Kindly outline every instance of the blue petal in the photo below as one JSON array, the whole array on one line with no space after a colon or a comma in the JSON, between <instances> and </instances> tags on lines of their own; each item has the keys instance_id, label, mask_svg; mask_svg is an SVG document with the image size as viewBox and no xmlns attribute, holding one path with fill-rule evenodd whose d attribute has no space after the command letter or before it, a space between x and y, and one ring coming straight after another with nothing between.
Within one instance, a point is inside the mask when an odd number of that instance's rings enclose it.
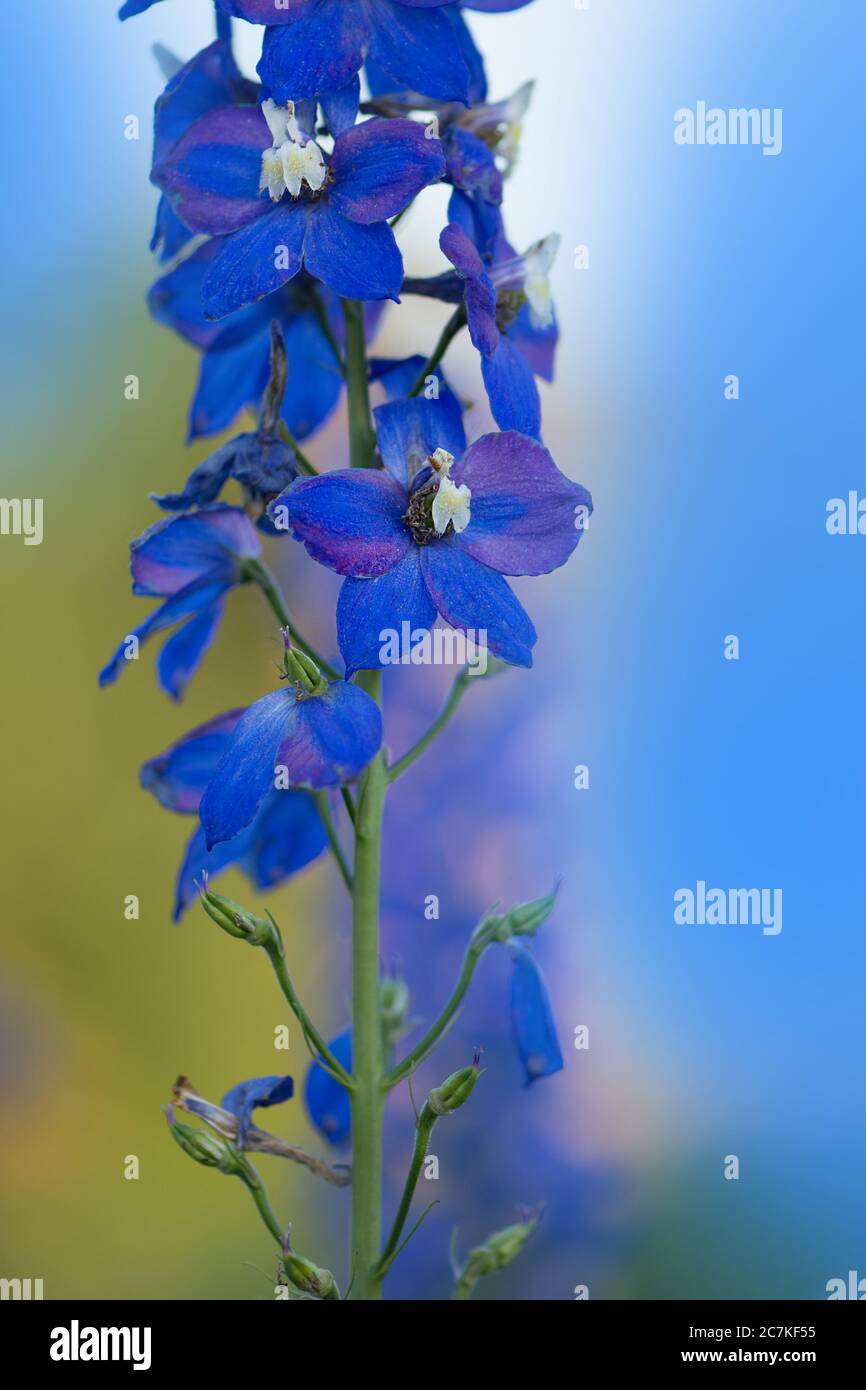
<instances>
[{"instance_id":1,"label":"blue petal","mask_svg":"<svg viewBox=\"0 0 866 1390\"><path fill-rule=\"evenodd\" d=\"M376 579L346 579L340 593L337 608L337 628L339 645L346 667L347 679L360 669L375 669L393 661L385 646L394 634L402 652L412 644L412 635L420 630L428 630L436 620L436 608L427 590L421 571L419 547L413 545L403 560L387 573Z\"/></svg>"},{"instance_id":2,"label":"blue petal","mask_svg":"<svg viewBox=\"0 0 866 1390\"><path fill-rule=\"evenodd\" d=\"M324 695L298 700L297 715L278 751L278 761L287 768L292 786L316 789L343 784L354 779L379 751L382 739L382 718L378 705L360 688L342 681L330 683Z\"/></svg>"},{"instance_id":3,"label":"blue petal","mask_svg":"<svg viewBox=\"0 0 866 1390\"><path fill-rule=\"evenodd\" d=\"M461 630L473 630L479 645L486 646L494 655L511 664L528 667L532 665L532 649L537 637L533 624L501 575L472 558L459 544L460 537L445 537L430 543L422 549L422 563L426 585L439 612L450 625Z\"/></svg>"},{"instance_id":4,"label":"blue petal","mask_svg":"<svg viewBox=\"0 0 866 1390\"><path fill-rule=\"evenodd\" d=\"M304 1087L304 1099L311 1119L328 1143L340 1148L349 1142L351 1131L351 1107L349 1095L345 1087L317 1063L313 1062L308 1070ZM352 1032L349 1027L327 1045L337 1061L350 1073L352 1065Z\"/></svg>"},{"instance_id":5,"label":"blue petal","mask_svg":"<svg viewBox=\"0 0 866 1390\"><path fill-rule=\"evenodd\" d=\"M122 21L142 13L149 9L153 4L158 3L158 0L124 0L123 4L117 14Z\"/></svg>"},{"instance_id":6,"label":"blue petal","mask_svg":"<svg viewBox=\"0 0 866 1390\"><path fill-rule=\"evenodd\" d=\"M258 93L255 85L244 80L234 61L230 44L220 38L197 54L174 74L156 103L154 118L154 164L159 164L175 144L196 121L210 110L236 102L256 102Z\"/></svg>"},{"instance_id":7,"label":"blue petal","mask_svg":"<svg viewBox=\"0 0 866 1390\"><path fill-rule=\"evenodd\" d=\"M220 319L251 304L278 289L300 271L307 224L307 212L303 204L289 202L279 204L249 225L224 238L203 284L203 302L206 318Z\"/></svg>"},{"instance_id":8,"label":"blue petal","mask_svg":"<svg viewBox=\"0 0 866 1390\"><path fill-rule=\"evenodd\" d=\"M330 206L327 198L312 206L304 252L307 271L343 297L364 300L391 299L398 303L403 276L403 263L393 232L386 222L363 225L349 221Z\"/></svg>"},{"instance_id":9,"label":"blue petal","mask_svg":"<svg viewBox=\"0 0 866 1390\"><path fill-rule=\"evenodd\" d=\"M141 768L140 779L141 786L152 793L164 808L183 814L195 814L198 810L201 798L215 771L242 714L243 709L235 709L220 715L189 732L163 753L147 761Z\"/></svg>"},{"instance_id":10,"label":"blue petal","mask_svg":"<svg viewBox=\"0 0 866 1390\"><path fill-rule=\"evenodd\" d=\"M264 891L273 888L317 858L327 846L327 836L314 799L307 793L275 790L264 802L249 832L244 832L248 840L248 847L240 865L258 891Z\"/></svg>"},{"instance_id":11,"label":"blue petal","mask_svg":"<svg viewBox=\"0 0 866 1390\"><path fill-rule=\"evenodd\" d=\"M342 469L317 477L298 480L277 502L272 510L276 518L278 509L285 507L292 536L302 542L313 559L343 575L371 578L384 573L403 558L411 543L411 537L402 519L407 505L406 491L381 470Z\"/></svg>"},{"instance_id":12,"label":"blue petal","mask_svg":"<svg viewBox=\"0 0 866 1390\"><path fill-rule=\"evenodd\" d=\"M520 1059L523 1066L527 1085L538 1079L551 1075L563 1068L563 1060L548 992L542 973L530 952L522 946L512 946L513 967L511 993L511 1012L514 1037Z\"/></svg>"},{"instance_id":13,"label":"blue petal","mask_svg":"<svg viewBox=\"0 0 866 1390\"><path fill-rule=\"evenodd\" d=\"M149 249L156 254L160 262L164 264L174 259L192 239L193 235L175 214L167 197L163 194L159 201L154 228Z\"/></svg>"},{"instance_id":14,"label":"blue petal","mask_svg":"<svg viewBox=\"0 0 866 1390\"><path fill-rule=\"evenodd\" d=\"M494 353L481 359L482 373L493 417L501 430L512 430L536 439L540 438L541 414L538 392L533 373L525 357L506 336L502 335Z\"/></svg>"},{"instance_id":15,"label":"blue petal","mask_svg":"<svg viewBox=\"0 0 866 1390\"><path fill-rule=\"evenodd\" d=\"M418 396L377 407L374 412L379 448L386 468L391 476L408 489L430 455L438 448L445 449L459 459L467 446L460 405L451 392L443 392L437 400Z\"/></svg>"},{"instance_id":16,"label":"blue petal","mask_svg":"<svg viewBox=\"0 0 866 1390\"><path fill-rule=\"evenodd\" d=\"M309 15L290 23L266 28L258 73L278 103L341 91L350 83L361 66L363 47L368 37L368 27L358 0L339 0L339 3L326 3Z\"/></svg>"},{"instance_id":17,"label":"blue petal","mask_svg":"<svg viewBox=\"0 0 866 1390\"><path fill-rule=\"evenodd\" d=\"M210 881L226 869L236 864L248 852L253 830L252 825L232 839L224 841L208 852L203 827L199 824L188 842L176 881L173 921L178 922L185 911L195 899L205 874Z\"/></svg>"},{"instance_id":18,"label":"blue petal","mask_svg":"<svg viewBox=\"0 0 866 1390\"><path fill-rule=\"evenodd\" d=\"M268 790L274 789L277 754L288 728L295 722L297 705L291 690L281 690L271 693L254 703L244 714L201 802L200 815L206 834L207 848L235 836L251 822Z\"/></svg>"},{"instance_id":19,"label":"blue petal","mask_svg":"<svg viewBox=\"0 0 866 1390\"><path fill-rule=\"evenodd\" d=\"M239 1123L237 1142L240 1148L244 1148L247 1132L251 1124L254 1109L268 1107L285 1102L294 1095L294 1084L292 1076L267 1076L239 1082L222 1099L222 1107L238 1117Z\"/></svg>"},{"instance_id":20,"label":"blue petal","mask_svg":"<svg viewBox=\"0 0 866 1390\"><path fill-rule=\"evenodd\" d=\"M214 638L223 615L224 605L221 600L204 609L172 635L163 646L156 664L157 675L161 688L173 699L180 700Z\"/></svg>"},{"instance_id":21,"label":"blue petal","mask_svg":"<svg viewBox=\"0 0 866 1390\"><path fill-rule=\"evenodd\" d=\"M360 98L360 81L357 74L346 87L339 91L322 96L321 104L325 119L332 135L336 138L354 126L358 114Z\"/></svg>"},{"instance_id":22,"label":"blue petal","mask_svg":"<svg viewBox=\"0 0 866 1390\"><path fill-rule=\"evenodd\" d=\"M411 8L390 0L365 0L371 24L370 58L394 79L398 87L412 89L429 97L468 104L470 74L453 29L445 15L438 10Z\"/></svg>"},{"instance_id":23,"label":"blue petal","mask_svg":"<svg viewBox=\"0 0 866 1390\"><path fill-rule=\"evenodd\" d=\"M185 619L198 614L214 605L228 589L229 585L221 581L197 580L170 596L141 623L123 638L114 654L99 674L98 683L102 688L115 682L121 670L133 660L127 654L130 637L135 637L140 646L156 633Z\"/></svg>"}]
</instances>

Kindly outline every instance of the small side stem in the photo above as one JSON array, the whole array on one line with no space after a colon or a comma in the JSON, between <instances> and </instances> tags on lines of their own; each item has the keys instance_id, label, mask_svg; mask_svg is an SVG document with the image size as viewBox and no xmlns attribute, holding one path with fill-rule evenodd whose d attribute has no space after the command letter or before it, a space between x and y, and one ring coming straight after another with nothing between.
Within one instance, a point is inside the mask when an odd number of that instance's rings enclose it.
<instances>
[{"instance_id":1,"label":"small side stem","mask_svg":"<svg viewBox=\"0 0 866 1390\"><path fill-rule=\"evenodd\" d=\"M356 300L342 300L342 306L345 320L347 349L346 360L346 375L348 399L351 467L373 467L376 440L371 419L363 305Z\"/></svg>"},{"instance_id":2,"label":"small side stem","mask_svg":"<svg viewBox=\"0 0 866 1390\"><path fill-rule=\"evenodd\" d=\"M260 1215L263 1222L278 1244L282 1244L283 1232L271 1207L264 1187L257 1175L255 1182L248 1178L243 1179Z\"/></svg>"},{"instance_id":3,"label":"small side stem","mask_svg":"<svg viewBox=\"0 0 866 1390\"><path fill-rule=\"evenodd\" d=\"M352 894L353 889L352 876L334 825L327 792L320 792L314 794L315 798L333 856L347 891Z\"/></svg>"},{"instance_id":4,"label":"small side stem","mask_svg":"<svg viewBox=\"0 0 866 1390\"><path fill-rule=\"evenodd\" d=\"M454 680L446 702L440 714L427 731L401 758L388 768L388 779L391 784L419 759L432 742L448 723L456 711L469 684L470 676L466 668Z\"/></svg>"},{"instance_id":5,"label":"small side stem","mask_svg":"<svg viewBox=\"0 0 866 1390\"><path fill-rule=\"evenodd\" d=\"M401 1199L388 1240L382 1254L377 1272L380 1279L384 1277L397 1252L401 1235L406 1223L428 1147L431 1133L438 1118L425 1101L417 1121L415 1141L412 1158Z\"/></svg>"},{"instance_id":6,"label":"small side stem","mask_svg":"<svg viewBox=\"0 0 866 1390\"><path fill-rule=\"evenodd\" d=\"M327 1046L301 1003L288 971L284 955L281 949L274 945L266 950L276 977L287 1003L298 1020L307 1039L324 1064L334 1073L344 1086L351 1090L353 1086L352 1079L344 1068Z\"/></svg>"},{"instance_id":7,"label":"small side stem","mask_svg":"<svg viewBox=\"0 0 866 1390\"><path fill-rule=\"evenodd\" d=\"M280 419L278 427L279 432L284 442L291 448L295 455L301 471L310 476L319 476L319 471L301 449L299 444L289 429L284 420Z\"/></svg>"},{"instance_id":8,"label":"small side stem","mask_svg":"<svg viewBox=\"0 0 866 1390\"><path fill-rule=\"evenodd\" d=\"M409 395L413 397L421 393L425 386L428 377L434 373L445 355L450 344L467 322L465 309L462 304L457 307L445 326L433 353L424 366Z\"/></svg>"},{"instance_id":9,"label":"small side stem","mask_svg":"<svg viewBox=\"0 0 866 1390\"><path fill-rule=\"evenodd\" d=\"M246 560L246 572L248 579L259 587L281 627L287 629L293 644L311 658L329 680L339 679L338 674L332 666L322 658L304 638L292 622L282 594L275 578L263 561L256 559Z\"/></svg>"}]
</instances>

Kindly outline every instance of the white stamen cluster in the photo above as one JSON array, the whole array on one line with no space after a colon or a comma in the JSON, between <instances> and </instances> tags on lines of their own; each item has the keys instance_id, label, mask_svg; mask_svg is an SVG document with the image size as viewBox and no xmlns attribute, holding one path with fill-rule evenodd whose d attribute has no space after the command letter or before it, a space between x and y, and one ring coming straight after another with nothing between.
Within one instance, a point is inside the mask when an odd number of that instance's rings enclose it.
<instances>
[{"instance_id":1,"label":"white stamen cluster","mask_svg":"<svg viewBox=\"0 0 866 1390\"><path fill-rule=\"evenodd\" d=\"M437 490L432 503L432 520L437 534L441 536L445 533L450 522L455 533L463 532L471 521L471 491L466 484L456 485L450 478L449 474L454 462L454 457L446 450L439 448L430 457L430 463L439 479Z\"/></svg>"},{"instance_id":2,"label":"white stamen cluster","mask_svg":"<svg viewBox=\"0 0 866 1390\"><path fill-rule=\"evenodd\" d=\"M296 120L294 102L289 102L285 108L279 107L272 99L268 99L261 108L273 138L273 146L263 152L260 192L267 191L274 202L278 202L287 191L294 199L300 195L304 181L313 192L319 192L327 178L327 167L321 151L315 141L305 137Z\"/></svg>"}]
</instances>

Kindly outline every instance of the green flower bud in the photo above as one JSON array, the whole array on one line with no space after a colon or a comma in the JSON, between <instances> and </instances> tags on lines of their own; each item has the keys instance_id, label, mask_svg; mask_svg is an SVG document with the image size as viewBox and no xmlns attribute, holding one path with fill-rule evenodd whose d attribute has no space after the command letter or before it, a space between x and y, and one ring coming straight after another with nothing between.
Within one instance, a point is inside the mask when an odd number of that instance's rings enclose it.
<instances>
[{"instance_id":1,"label":"green flower bud","mask_svg":"<svg viewBox=\"0 0 866 1390\"><path fill-rule=\"evenodd\" d=\"M207 874L203 874L199 892L200 900L204 909L211 918L221 929L234 938L244 940L251 945L268 945L276 933L271 921L257 918L240 904L229 898L208 888Z\"/></svg>"},{"instance_id":2,"label":"green flower bud","mask_svg":"<svg viewBox=\"0 0 866 1390\"><path fill-rule=\"evenodd\" d=\"M384 1049L387 1054L396 1040L405 1029L410 1002L409 990L404 980L387 977L382 979L380 990L380 1001Z\"/></svg>"},{"instance_id":3,"label":"green flower bud","mask_svg":"<svg viewBox=\"0 0 866 1390\"><path fill-rule=\"evenodd\" d=\"M472 1093L480 1074L479 1067L479 1056L477 1052L473 1065L459 1070L451 1074L441 1085L430 1092L427 1098L426 1105L436 1117L452 1113L462 1106Z\"/></svg>"},{"instance_id":4,"label":"green flower bud","mask_svg":"<svg viewBox=\"0 0 866 1390\"><path fill-rule=\"evenodd\" d=\"M283 1241L283 1264L288 1278L294 1287L316 1299L328 1301L340 1301L340 1293L334 1277L330 1271L316 1266L312 1261L292 1250L290 1242L291 1228L290 1226Z\"/></svg>"},{"instance_id":5,"label":"green flower bud","mask_svg":"<svg viewBox=\"0 0 866 1390\"><path fill-rule=\"evenodd\" d=\"M492 1234L483 1245L470 1250L462 1270L457 1274L454 1296L456 1300L468 1300L480 1279L506 1267L516 1259L536 1229L539 1218L537 1213L532 1213L520 1222Z\"/></svg>"},{"instance_id":6,"label":"green flower bud","mask_svg":"<svg viewBox=\"0 0 866 1390\"><path fill-rule=\"evenodd\" d=\"M173 1107L169 1106L165 1110L171 1134L182 1150L201 1165L216 1168L224 1174L244 1176L248 1165L228 1141L217 1135L176 1120Z\"/></svg>"},{"instance_id":7,"label":"green flower bud","mask_svg":"<svg viewBox=\"0 0 866 1390\"><path fill-rule=\"evenodd\" d=\"M556 902L559 889L558 884L551 894L514 907L503 916L496 918L489 918L479 929L486 927L490 934L489 938L503 943L520 936L534 936L537 930L549 916Z\"/></svg>"}]
</instances>

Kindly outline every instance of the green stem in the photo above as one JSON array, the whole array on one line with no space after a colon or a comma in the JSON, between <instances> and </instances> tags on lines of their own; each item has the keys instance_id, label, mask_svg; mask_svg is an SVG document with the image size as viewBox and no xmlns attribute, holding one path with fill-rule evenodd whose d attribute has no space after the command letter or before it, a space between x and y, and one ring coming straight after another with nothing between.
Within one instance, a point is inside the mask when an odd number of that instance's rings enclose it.
<instances>
[{"instance_id":1,"label":"green stem","mask_svg":"<svg viewBox=\"0 0 866 1390\"><path fill-rule=\"evenodd\" d=\"M452 993L442 1013L417 1045L385 1078L385 1089L390 1089L397 1085L421 1063L434 1047L452 1020L468 990L481 957L494 938L485 932L486 920L475 930L465 952L459 976Z\"/></svg>"},{"instance_id":2,"label":"green stem","mask_svg":"<svg viewBox=\"0 0 866 1390\"><path fill-rule=\"evenodd\" d=\"M299 444L282 418L278 426L280 434L285 443L291 448L295 455L300 469L309 476L319 476L319 471L316 467L302 451Z\"/></svg>"},{"instance_id":3,"label":"green stem","mask_svg":"<svg viewBox=\"0 0 866 1390\"><path fill-rule=\"evenodd\" d=\"M276 944L264 946L283 994L292 1011L298 1020L306 1038L326 1066L334 1073L344 1086L351 1090L353 1086L352 1078L327 1046L303 1006L296 991L288 971L282 946L282 938L278 935Z\"/></svg>"},{"instance_id":4,"label":"green stem","mask_svg":"<svg viewBox=\"0 0 866 1390\"><path fill-rule=\"evenodd\" d=\"M314 287L312 294L313 310L322 331L345 378L346 367L340 346L336 339L326 309L318 292Z\"/></svg>"},{"instance_id":5,"label":"green stem","mask_svg":"<svg viewBox=\"0 0 866 1390\"><path fill-rule=\"evenodd\" d=\"M282 1243L283 1233L271 1207L263 1185L257 1174L255 1182L245 1176L243 1180L258 1210L263 1222L278 1244Z\"/></svg>"},{"instance_id":6,"label":"green stem","mask_svg":"<svg viewBox=\"0 0 866 1390\"><path fill-rule=\"evenodd\" d=\"M398 1250L400 1238L406 1222L426 1155L432 1130L438 1117L425 1101L417 1121L415 1142L412 1159L395 1219L377 1271L380 1279L384 1277Z\"/></svg>"},{"instance_id":7,"label":"green stem","mask_svg":"<svg viewBox=\"0 0 866 1390\"><path fill-rule=\"evenodd\" d=\"M444 729L456 711L464 694L468 687L470 678L468 669L464 669L454 680L446 702L440 714L424 735L395 763L388 770L388 779L391 784L419 759L438 734Z\"/></svg>"},{"instance_id":8,"label":"green stem","mask_svg":"<svg viewBox=\"0 0 866 1390\"><path fill-rule=\"evenodd\" d=\"M363 305L356 300L343 300L342 304L346 328L347 355L346 360L350 442L350 458L352 467L373 467L376 440L371 421Z\"/></svg>"},{"instance_id":9,"label":"green stem","mask_svg":"<svg viewBox=\"0 0 866 1390\"><path fill-rule=\"evenodd\" d=\"M452 341L467 322L465 308L461 303L446 324L433 353L423 368L409 395L413 397L421 393L425 386L428 377L434 374Z\"/></svg>"},{"instance_id":10,"label":"green stem","mask_svg":"<svg viewBox=\"0 0 866 1390\"><path fill-rule=\"evenodd\" d=\"M351 1264L355 1274L350 1298L368 1302L380 1298L380 1284L377 1274L381 1236L382 1135L384 1101L380 995L379 930L382 821L387 785L384 757L381 751L365 772L360 787L357 810L353 905L353 1090L351 1094L353 1153ZM380 696L381 673L369 671L360 674L358 683L376 700Z\"/></svg>"},{"instance_id":11,"label":"green stem","mask_svg":"<svg viewBox=\"0 0 866 1390\"><path fill-rule=\"evenodd\" d=\"M292 643L308 656L331 681L339 678L334 668L319 655L302 636L291 620L283 596L273 575L263 561L256 559L248 559L245 565L247 577L259 587L281 627L288 630Z\"/></svg>"},{"instance_id":12,"label":"green stem","mask_svg":"<svg viewBox=\"0 0 866 1390\"><path fill-rule=\"evenodd\" d=\"M332 853L344 883L349 893L353 893L352 876L336 831L331 813L329 800L327 792L316 792L315 798Z\"/></svg>"}]
</instances>

